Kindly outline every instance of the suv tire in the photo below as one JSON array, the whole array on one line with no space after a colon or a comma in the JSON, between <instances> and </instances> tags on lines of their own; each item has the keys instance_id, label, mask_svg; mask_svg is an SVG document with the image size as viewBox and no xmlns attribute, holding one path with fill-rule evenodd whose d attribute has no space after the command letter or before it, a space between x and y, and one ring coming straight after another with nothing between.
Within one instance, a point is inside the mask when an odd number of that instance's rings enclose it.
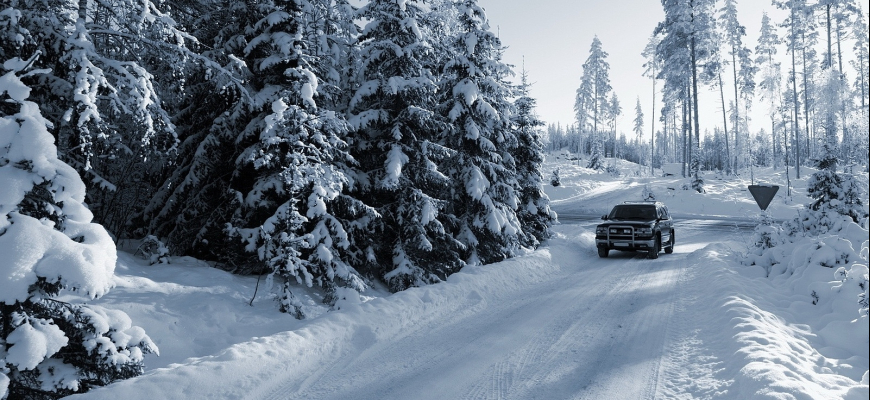
<instances>
[{"instance_id":1,"label":"suv tire","mask_svg":"<svg viewBox=\"0 0 870 400\"><path fill-rule=\"evenodd\" d=\"M598 254L600 258L607 258L609 253L609 249L605 247L598 247Z\"/></svg>"},{"instance_id":2,"label":"suv tire","mask_svg":"<svg viewBox=\"0 0 870 400\"><path fill-rule=\"evenodd\" d=\"M661 236L657 234L655 242L655 247L648 252L648 258L651 259L656 259L658 258L658 254L661 250Z\"/></svg>"},{"instance_id":3,"label":"suv tire","mask_svg":"<svg viewBox=\"0 0 870 400\"><path fill-rule=\"evenodd\" d=\"M665 249L665 253L668 254L672 254L674 250L675 244L675 235L673 230L671 230L670 235L670 240L668 245Z\"/></svg>"}]
</instances>

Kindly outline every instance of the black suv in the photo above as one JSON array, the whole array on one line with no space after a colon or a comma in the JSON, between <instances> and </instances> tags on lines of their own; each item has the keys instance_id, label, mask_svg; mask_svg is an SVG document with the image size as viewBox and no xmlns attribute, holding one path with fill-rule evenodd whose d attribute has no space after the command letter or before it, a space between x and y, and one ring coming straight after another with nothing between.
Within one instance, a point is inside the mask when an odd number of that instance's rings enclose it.
<instances>
[{"instance_id":1,"label":"black suv","mask_svg":"<svg viewBox=\"0 0 870 400\"><path fill-rule=\"evenodd\" d=\"M607 257L611 249L630 251L643 250L648 252L648 258L653 259L658 258L658 253L663 249L668 255L674 251L675 239L673 221L666 206L662 202L648 201L640 202L627 202L615 206L609 214L601 217L607 222L598 225L596 229L596 245L600 257Z\"/></svg>"}]
</instances>

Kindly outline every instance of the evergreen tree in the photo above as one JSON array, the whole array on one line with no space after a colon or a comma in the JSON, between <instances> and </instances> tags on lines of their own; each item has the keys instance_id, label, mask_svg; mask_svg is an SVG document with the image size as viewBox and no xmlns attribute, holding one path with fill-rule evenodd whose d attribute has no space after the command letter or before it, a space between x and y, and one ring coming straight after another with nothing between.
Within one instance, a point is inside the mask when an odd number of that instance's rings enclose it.
<instances>
[{"instance_id":1,"label":"evergreen tree","mask_svg":"<svg viewBox=\"0 0 870 400\"><path fill-rule=\"evenodd\" d=\"M112 285L116 258L115 244L103 227L91 222L93 216L84 203L86 189L77 172L58 158L54 139L48 129L51 125L41 114L37 104L27 100L32 90L20 80L46 71L23 72L33 64L39 52L28 60L13 58L2 64L0 82L0 182L4 189L0 197L0 252L5 259L0 265L0 274L4 279L0 286L0 398L56 398L82 392L143 373L143 354L156 352L157 348L141 328L132 326L129 317L123 312L80 303L81 297L93 298L106 294ZM3 21L12 29L18 28L14 19ZM11 17L8 8L0 18ZM66 299L58 300L62 292Z\"/></svg>"},{"instance_id":2,"label":"evergreen tree","mask_svg":"<svg viewBox=\"0 0 870 400\"><path fill-rule=\"evenodd\" d=\"M868 217L864 203L868 195L852 174L841 174L837 172L838 159L830 142L826 142L823 148L824 153L816 162L817 172L813 173L807 181L807 193L813 200L807 207L814 212L814 225L831 229L837 224L837 219L832 217L839 215L850 218L853 222L860 223Z\"/></svg>"},{"instance_id":3,"label":"evergreen tree","mask_svg":"<svg viewBox=\"0 0 870 400\"><path fill-rule=\"evenodd\" d=\"M348 212L335 208L347 205L336 201L345 189L353 159L345 152L348 124L333 111L318 107L316 100L321 81L317 74L319 65L327 74L335 64L321 61L314 53L325 49L318 45L318 36L304 37L306 17L302 10L310 10L316 5L302 0L283 3L275 2L273 8L259 7L264 16L245 32L248 38L245 56L252 70L252 86L257 89L257 113L237 140L241 143L250 143L236 159L238 174L230 185L241 199L227 230L245 242L247 252L255 249L259 259L271 272L270 277L279 278L281 309L302 318L301 305L291 291L292 284L317 285L332 295L339 286L361 291L367 287L358 272L347 263L342 253L351 246L342 216ZM313 35L318 31L307 31Z\"/></svg>"},{"instance_id":4,"label":"evergreen tree","mask_svg":"<svg viewBox=\"0 0 870 400\"><path fill-rule=\"evenodd\" d=\"M656 95L655 82L657 78L658 63L658 59L656 55L656 49L659 41L654 33L650 38L642 53L642 55L646 61L644 64L644 76L649 76L652 80L652 92L653 114L651 119L650 162L650 174L653 174L654 168L654 161L656 152L655 147L655 136L656 132L655 127L655 113Z\"/></svg>"},{"instance_id":5,"label":"evergreen tree","mask_svg":"<svg viewBox=\"0 0 870 400\"><path fill-rule=\"evenodd\" d=\"M355 195L365 199L377 212L379 217L368 222L366 228L355 240L365 252L369 269L394 291L441 281L465 265L463 254L469 249L452 235L461 226L450 207L451 180L438 167L455 152L439 143L446 126L435 112L438 88L433 68L436 58L429 40L427 27L424 23L427 15L421 3L373 0L360 9L359 16L369 22L359 38L360 67L357 78L359 87L350 102L350 122L355 131L351 153L359 162L361 174L354 188Z\"/></svg>"},{"instance_id":6,"label":"evergreen tree","mask_svg":"<svg viewBox=\"0 0 870 400\"><path fill-rule=\"evenodd\" d=\"M639 148L643 138L643 133L644 115L642 110L641 103L638 96L636 103L634 125L633 130L636 136L635 140ZM638 155L638 164L640 165L645 157L640 152Z\"/></svg>"},{"instance_id":7,"label":"evergreen tree","mask_svg":"<svg viewBox=\"0 0 870 400\"><path fill-rule=\"evenodd\" d=\"M452 47L453 53L444 68L443 92L449 96L441 107L450 123L443 143L454 152L444 166L444 173L453 180L451 203L460 225L456 238L467 248L465 261L472 264L481 263L485 264L500 261L517 253L523 237L529 235L523 231L517 216L520 199L516 159L518 139L510 124L515 111L510 101L511 88L503 79L511 73L509 66L500 61L502 47L499 39L490 31L485 13L475 0L466 0L456 3L458 19ZM521 160L535 166L535 160Z\"/></svg>"},{"instance_id":8,"label":"evergreen tree","mask_svg":"<svg viewBox=\"0 0 870 400\"><path fill-rule=\"evenodd\" d=\"M540 139L540 127L544 125L543 121L539 120L535 113L536 100L530 96L527 70L523 69L520 76L521 80L517 92L517 97L514 103L516 113L513 118L514 127L519 144L513 149L513 156L516 161L519 206L517 210L517 217L524 233L521 239L521 244L527 247L534 248L542 241L547 239L551 236L550 227L556 218L556 214L549 208L549 199L543 190L543 174L541 168L544 160L543 145Z\"/></svg>"},{"instance_id":9,"label":"evergreen tree","mask_svg":"<svg viewBox=\"0 0 870 400\"><path fill-rule=\"evenodd\" d=\"M362 203L346 195L354 162L345 149L349 126L337 111L343 105L339 88L342 65L348 55L342 35L342 16L350 17L344 8L329 8L326 3L314 1L267 2L246 8L241 3L230 6L241 17L231 16L215 41L220 45L210 57L220 60L238 60L235 76L204 82L202 88L219 85L221 95L198 105L206 108L202 114L213 120L191 127L183 146L185 158L144 215L156 235L166 237L178 252L218 261L238 273L267 273L277 287L280 309L301 318L305 316L291 289L296 284L321 287L327 294L324 300L331 303L339 286L361 291L368 286L350 262L355 256L348 229L356 219L372 215ZM324 17L323 21L312 18L311 13ZM321 27L310 27L310 21L317 21ZM244 87L235 86L232 82L246 82Z\"/></svg>"},{"instance_id":10,"label":"evergreen tree","mask_svg":"<svg viewBox=\"0 0 870 400\"><path fill-rule=\"evenodd\" d=\"M223 4L212 2L179 2L183 15L198 15L183 23L204 42L212 45L202 55L212 61L188 70L186 90L180 93L179 107L174 115L181 142L171 170L163 178L147 207L135 217L135 224L142 227L135 233L141 236L151 233L165 242L173 254L189 255L208 260L220 260L237 273L265 272L254 256L234 253L233 249L218 245L226 240L225 225L235 206L236 197L228 188L236 169L235 161L243 150L237 139L251 119L255 100L250 84L252 73L244 57L247 40L242 33L263 17L241 0Z\"/></svg>"},{"instance_id":11,"label":"evergreen tree","mask_svg":"<svg viewBox=\"0 0 870 400\"><path fill-rule=\"evenodd\" d=\"M595 36L592 42L587 60L583 63L583 74L581 78L581 85L578 90L575 105L578 115L578 123L582 126L585 121L581 120L581 115L592 119L590 133L592 148L591 156L587 168L599 169L603 168L603 141L602 134L599 128L599 121L603 126L607 109L611 105L609 95L612 90L610 83L609 73L610 65L606 60L608 53L604 51L600 40Z\"/></svg>"},{"instance_id":12,"label":"evergreen tree","mask_svg":"<svg viewBox=\"0 0 870 400\"><path fill-rule=\"evenodd\" d=\"M608 102L605 115L608 116L610 128L610 140L612 144L611 157L620 157L617 146L616 131L616 121L619 116L622 115L622 108L617 95L613 92Z\"/></svg>"},{"instance_id":13,"label":"evergreen tree","mask_svg":"<svg viewBox=\"0 0 870 400\"><path fill-rule=\"evenodd\" d=\"M22 28L21 42L3 56L7 58L38 51L42 54L35 64L36 72L23 79L34 89L31 97L40 107L45 118L51 122L50 132L57 138L59 157L85 175L90 206L99 222L116 235L124 235L130 215L146 204L150 177L160 173L161 162L171 156L177 145L175 128L165 105L173 102L167 95L183 91L183 68L191 54L186 45L195 40L178 29L174 20L150 0L120 0L110 4L101 2L48 0L32 2L16 2L13 9ZM160 70L161 79L150 72Z\"/></svg>"}]
</instances>

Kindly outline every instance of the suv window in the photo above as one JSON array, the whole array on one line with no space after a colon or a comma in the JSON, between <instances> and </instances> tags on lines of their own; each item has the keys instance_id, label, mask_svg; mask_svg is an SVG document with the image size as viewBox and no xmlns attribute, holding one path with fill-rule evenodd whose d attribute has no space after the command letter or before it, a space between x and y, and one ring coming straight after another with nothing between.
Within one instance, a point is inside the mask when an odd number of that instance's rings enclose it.
<instances>
[{"instance_id":1,"label":"suv window","mask_svg":"<svg viewBox=\"0 0 870 400\"><path fill-rule=\"evenodd\" d=\"M613 209L607 219L642 220L651 220L656 219L657 211L655 205L616 205Z\"/></svg>"}]
</instances>

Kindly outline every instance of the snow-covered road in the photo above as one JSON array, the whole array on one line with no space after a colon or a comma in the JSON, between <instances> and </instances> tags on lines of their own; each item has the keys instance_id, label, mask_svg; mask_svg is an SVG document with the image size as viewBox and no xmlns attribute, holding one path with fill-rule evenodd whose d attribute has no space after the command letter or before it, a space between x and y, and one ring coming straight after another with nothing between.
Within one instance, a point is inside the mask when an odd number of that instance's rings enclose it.
<instances>
[{"instance_id":1,"label":"snow-covered road","mask_svg":"<svg viewBox=\"0 0 870 400\"><path fill-rule=\"evenodd\" d=\"M678 223L676 252L649 261L644 253L612 252L606 260L598 257L592 240L596 220L555 226L556 238L534 253L495 265L470 267L450 277L447 282L360 303L340 304L342 310L318 317L296 329L234 345L214 355L156 369L143 376L84 394L82 398L109 399L121 394L128 399L181 398L192 392L203 398L286 399L648 399L695 391L684 368L686 363L702 364L695 355L707 353L702 340L686 341L685 332L695 332L693 312L686 315L679 312L689 300L684 297L704 286L694 269L698 269L694 252L716 241L740 236L735 229L716 222L698 223L686 221Z\"/></svg>"},{"instance_id":2,"label":"snow-covered road","mask_svg":"<svg viewBox=\"0 0 870 400\"><path fill-rule=\"evenodd\" d=\"M553 260L569 260L544 281L521 287L498 298L481 299L471 295L457 313L425 320L387 340L381 340L351 349L309 371L293 370L294 377L278 376L253 397L283 399L600 399L653 399L660 381L662 359L666 352L670 321L675 318L674 311L687 275L686 253L704 246L720 233L699 234L694 232L669 255L662 255L658 260L647 260L644 253L613 253L608 259L599 259L591 249L577 245L584 241L556 240L549 248ZM588 224L565 226L559 229L569 235L589 232L593 226Z\"/></svg>"}]
</instances>

